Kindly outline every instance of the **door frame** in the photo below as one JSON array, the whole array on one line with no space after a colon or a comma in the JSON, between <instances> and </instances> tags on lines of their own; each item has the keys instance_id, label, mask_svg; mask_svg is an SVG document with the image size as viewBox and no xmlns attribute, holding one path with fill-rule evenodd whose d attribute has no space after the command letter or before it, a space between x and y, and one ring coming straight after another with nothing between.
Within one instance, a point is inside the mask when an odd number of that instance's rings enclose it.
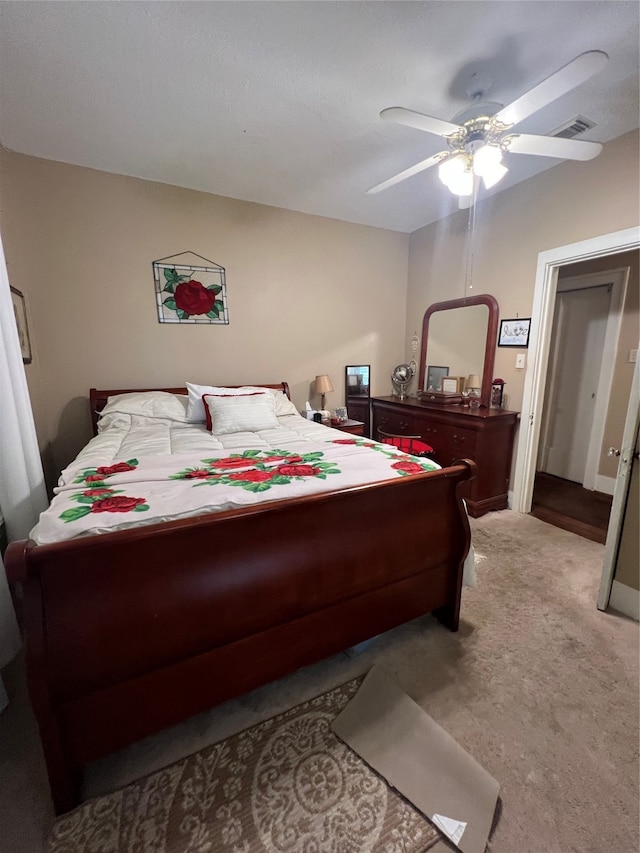
<instances>
[{"instance_id":1,"label":"door frame","mask_svg":"<svg viewBox=\"0 0 640 853\"><path fill-rule=\"evenodd\" d=\"M633 250L640 247L640 225L630 228L541 252L538 256L530 332L528 366L525 377L522 411L516 454L512 508L516 511L528 513L531 507L541 426L547 370L559 267L569 264Z\"/></svg>"}]
</instances>

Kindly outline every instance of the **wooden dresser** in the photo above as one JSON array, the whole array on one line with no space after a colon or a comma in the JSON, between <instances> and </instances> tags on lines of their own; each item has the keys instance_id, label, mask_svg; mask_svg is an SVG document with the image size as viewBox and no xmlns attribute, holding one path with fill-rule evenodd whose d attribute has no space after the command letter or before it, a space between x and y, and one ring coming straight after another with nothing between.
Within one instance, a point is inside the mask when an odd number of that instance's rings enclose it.
<instances>
[{"instance_id":1,"label":"wooden dresser","mask_svg":"<svg viewBox=\"0 0 640 853\"><path fill-rule=\"evenodd\" d=\"M445 467L462 458L470 458L478 464L478 476L463 486L462 494L466 501L469 514L473 517L478 517L490 511L506 508L515 430L518 418L517 412L485 408L473 409L459 405L446 405L424 402L412 397L401 399L395 396L372 398L372 439L377 439L377 430L402 435L417 435L434 448L434 459Z\"/></svg>"}]
</instances>

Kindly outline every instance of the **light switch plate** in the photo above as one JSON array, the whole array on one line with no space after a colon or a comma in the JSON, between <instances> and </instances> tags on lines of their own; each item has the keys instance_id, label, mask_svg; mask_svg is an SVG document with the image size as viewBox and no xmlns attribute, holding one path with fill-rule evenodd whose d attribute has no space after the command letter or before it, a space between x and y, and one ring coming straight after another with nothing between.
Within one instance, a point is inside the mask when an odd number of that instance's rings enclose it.
<instances>
[{"instance_id":1,"label":"light switch plate","mask_svg":"<svg viewBox=\"0 0 640 853\"><path fill-rule=\"evenodd\" d=\"M526 357L525 354L521 353L516 355L516 362L515 364L516 368L520 369L525 368L525 361Z\"/></svg>"}]
</instances>

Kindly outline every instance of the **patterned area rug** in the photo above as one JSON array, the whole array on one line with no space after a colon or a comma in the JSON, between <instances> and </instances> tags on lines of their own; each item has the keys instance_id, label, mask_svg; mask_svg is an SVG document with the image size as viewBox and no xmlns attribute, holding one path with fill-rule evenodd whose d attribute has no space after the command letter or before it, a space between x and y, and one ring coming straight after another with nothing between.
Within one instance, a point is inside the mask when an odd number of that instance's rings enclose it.
<instances>
[{"instance_id":1,"label":"patterned area rug","mask_svg":"<svg viewBox=\"0 0 640 853\"><path fill-rule=\"evenodd\" d=\"M50 841L50 853L152 853L263 853L269 851L300 853L421 853L430 849L442 838L435 828L381 779L330 731L330 723L357 691L362 679L356 679L285 713L261 723L113 793L96 798L57 820Z\"/></svg>"}]
</instances>

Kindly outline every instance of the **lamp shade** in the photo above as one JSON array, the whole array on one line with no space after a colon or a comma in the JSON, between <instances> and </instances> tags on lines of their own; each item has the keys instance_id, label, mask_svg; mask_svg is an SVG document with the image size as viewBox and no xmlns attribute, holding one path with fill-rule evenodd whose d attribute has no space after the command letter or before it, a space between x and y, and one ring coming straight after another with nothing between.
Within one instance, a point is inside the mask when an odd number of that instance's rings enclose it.
<instances>
[{"instance_id":1,"label":"lamp shade","mask_svg":"<svg viewBox=\"0 0 640 853\"><path fill-rule=\"evenodd\" d=\"M479 375L475 374L468 375L465 385L467 389L481 389L481 381Z\"/></svg>"},{"instance_id":2,"label":"lamp shade","mask_svg":"<svg viewBox=\"0 0 640 853\"><path fill-rule=\"evenodd\" d=\"M315 385L316 393L323 394L330 392L334 390L330 377L327 375L317 375L315 379Z\"/></svg>"},{"instance_id":3,"label":"lamp shade","mask_svg":"<svg viewBox=\"0 0 640 853\"><path fill-rule=\"evenodd\" d=\"M473 157L474 169L475 174L484 177L489 176L496 167L501 164L502 158L502 151L498 146L492 145L484 145L475 152Z\"/></svg>"}]
</instances>

